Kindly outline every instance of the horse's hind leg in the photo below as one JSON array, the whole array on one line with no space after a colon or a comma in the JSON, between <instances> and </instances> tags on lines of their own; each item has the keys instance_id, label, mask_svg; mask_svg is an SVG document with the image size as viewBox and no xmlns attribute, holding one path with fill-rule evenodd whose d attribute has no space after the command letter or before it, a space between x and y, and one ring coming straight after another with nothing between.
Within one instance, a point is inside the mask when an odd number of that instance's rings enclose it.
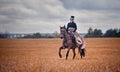
<instances>
[{"instance_id":1,"label":"horse's hind leg","mask_svg":"<svg viewBox=\"0 0 120 72\"><path fill-rule=\"evenodd\" d=\"M68 50L66 54L66 61L67 59L69 54L70 48L68 48Z\"/></svg>"},{"instance_id":2,"label":"horse's hind leg","mask_svg":"<svg viewBox=\"0 0 120 72\"><path fill-rule=\"evenodd\" d=\"M85 49L82 49L83 56L85 57Z\"/></svg>"},{"instance_id":3,"label":"horse's hind leg","mask_svg":"<svg viewBox=\"0 0 120 72\"><path fill-rule=\"evenodd\" d=\"M80 51L80 55L82 59L83 54L81 49Z\"/></svg>"},{"instance_id":4,"label":"horse's hind leg","mask_svg":"<svg viewBox=\"0 0 120 72\"><path fill-rule=\"evenodd\" d=\"M73 50L72 48L73 52L74 55L73 56L73 60L74 59L76 55L75 51L75 47Z\"/></svg>"},{"instance_id":5,"label":"horse's hind leg","mask_svg":"<svg viewBox=\"0 0 120 72\"><path fill-rule=\"evenodd\" d=\"M85 49L81 49L80 54L82 59L82 56L85 57Z\"/></svg>"},{"instance_id":6,"label":"horse's hind leg","mask_svg":"<svg viewBox=\"0 0 120 72\"><path fill-rule=\"evenodd\" d=\"M63 48L63 47L62 45L59 49L59 57L62 58L61 51Z\"/></svg>"},{"instance_id":7,"label":"horse's hind leg","mask_svg":"<svg viewBox=\"0 0 120 72\"><path fill-rule=\"evenodd\" d=\"M81 59L82 57L82 52L81 47L78 47L78 51L80 54Z\"/></svg>"}]
</instances>

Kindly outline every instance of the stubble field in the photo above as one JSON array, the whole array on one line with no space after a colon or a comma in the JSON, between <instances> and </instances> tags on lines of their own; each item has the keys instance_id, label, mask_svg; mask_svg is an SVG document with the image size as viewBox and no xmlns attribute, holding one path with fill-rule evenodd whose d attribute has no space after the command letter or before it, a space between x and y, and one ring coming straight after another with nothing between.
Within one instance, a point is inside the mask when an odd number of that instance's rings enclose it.
<instances>
[{"instance_id":1,"label":"stubble field","mask_svg":"<svg viewBox=\"0 0 120 72\"><path fill-rule=\"evenodd\" d=\"M42 39L0 39L0 72L120 72L120 38L87 38L85 39L87 43L86 52L86 58L85 56L82 60L80 57L78 53L78 49L76 49L76 57L73 61L72 56L73 56L72 49L69 54L68 60L65 60L65 56L67 49L62 50L62 54L63 58L59 58L58 53L59 48L61 45L63 40L55 38L49 39L44 39L40 38Z\"/></svg>"}]
</instances>

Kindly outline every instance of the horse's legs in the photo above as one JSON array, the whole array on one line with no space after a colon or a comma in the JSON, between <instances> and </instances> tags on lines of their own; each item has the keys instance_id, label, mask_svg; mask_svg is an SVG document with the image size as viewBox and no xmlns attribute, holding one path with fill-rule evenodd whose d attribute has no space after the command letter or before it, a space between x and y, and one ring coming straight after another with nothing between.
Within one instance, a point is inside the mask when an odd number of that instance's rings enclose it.
<instances>
[{"instance_id":1,"label":"horse's legs","mask_svg":"<svg viewBox=\"0 0 120 72\"><path fill-rule=\"evenodd\" d=\"M59 49L59 57L62 58L61 51L63 48L63 47L62 45Z\"/></svg>"},{"instance_id":2,"label":"horse's legs","mask_svg":"<svg viewBox=\"0 0 120 72\"><path fill-rule=\"evenodd\" d=\"M78 47L78 50L80 54L80 55L82 59L82 52L81 47Z\"/></svg>"},{"instance_id":3,"label":"horse's legs","mask_svg":"<svg viewBox=\"0 0 120 72\"><path fill-rule=\"evenodd\" d=\"M83 56L85 57L85 49L82 49Z\"/></svg>"},{"instance_id":4,"label":"horse's legs","mask_svg":"<svg viewBox=\"0 0 120 72\"><path fill-rule=\"evenodd\" d=\"M82 57L83 53L81 48L80 51L80 55L82 59Z\"/></svg>"},{"instance_id":5,"label":"horse's legs","mask_svg":"<svg viewBox=\"0 0 120 72\"><path fill-rule=\"evenodd\" d=\"M69 54L70 48L68 48L68 50L66 54L66 61L67 59Z\"/></svg>"},{"instance_id":6,"label":"horse's legs","mask_svg":"<svg viewBox=\"0 0 120 72\"><path fill-rule=\"evenodd\" d=\"M75 47L73 50L72 48L73 52L74 55L73 56L73 60L74 59L76 55L75 51Z\"/></svg>"}]
</instances>

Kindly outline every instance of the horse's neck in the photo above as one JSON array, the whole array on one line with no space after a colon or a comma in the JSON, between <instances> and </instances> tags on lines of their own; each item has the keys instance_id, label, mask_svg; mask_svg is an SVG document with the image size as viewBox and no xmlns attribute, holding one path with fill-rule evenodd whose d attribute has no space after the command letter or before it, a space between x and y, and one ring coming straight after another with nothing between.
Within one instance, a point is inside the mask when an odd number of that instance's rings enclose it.
<instances>
[{"instance_id":1,"label":"horse's neck","mask_svg":"<svg viewBox=\"0 0 120 72\"><path fill-rule=\"evenodd\" d=\"M66 40L69 40L70 38L67 32L65 32L64 37Z\"/></svg>"}]
</instances>

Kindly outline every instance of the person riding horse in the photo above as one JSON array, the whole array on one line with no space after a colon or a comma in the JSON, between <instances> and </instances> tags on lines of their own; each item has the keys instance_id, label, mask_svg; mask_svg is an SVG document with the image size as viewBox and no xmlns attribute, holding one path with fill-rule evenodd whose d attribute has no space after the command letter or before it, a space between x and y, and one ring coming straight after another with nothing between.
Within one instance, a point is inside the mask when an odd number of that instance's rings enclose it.
<instances>
[{"instance_id":1,"label":"person riding horse","mask_svg":"<svg viewBox=\"0 0 120 72\"><path fill-rule=\"evenodd\" d=\"M79 47L81 45L83 41L82 41L80 36L79 35L76 31L77 30L77 26L75 22L74 21L74 16L71 16L70 21L67 25L67 31L70 35L73 42L77 44Z\"/></svg>"},{"instance_id":2,"label":"person riding horse","mask_svg":"<svg viewBox=\"0 0 120 72\"><path fill-rule=\"evenodd\" d=\"M83 56L85 56L84 50L85 52L86 43L84 39L85 38L80 37L78 33L76 32L77 28L77 26L75 22L74 21L74 16L71 16L70 21L67 25L67 32L70 33L71 38L74 43L77 44L78 47L82 45L81 49L83 53Z\"/></svg>"},{"instance_id":3,"label":"person riding horse","mask_svg":"<svg viewBox=\"0 0 120 72\"><path fill-rule=\"evenodd\" d=\"M60 25L60 36L63 40L63 44L62 45L59 49L59 57L62 58L61 51L62 49L66 49L67 47L68 50L66 54L66 60L67 60L70 49L74 50L73 51L73 55L74 53L73 58L74 59L76 55L75 50L75 48L78 48L78 52L80 53L81 59L83 55L85 58L85 43L84 39L80 37L78 33L76 32L77 28L77 26L75 22L74 21L74 16L71 16L70 21L67 26L67 30L65 26L65 25L61 27Z\"/></svg>"}]
</instances>

